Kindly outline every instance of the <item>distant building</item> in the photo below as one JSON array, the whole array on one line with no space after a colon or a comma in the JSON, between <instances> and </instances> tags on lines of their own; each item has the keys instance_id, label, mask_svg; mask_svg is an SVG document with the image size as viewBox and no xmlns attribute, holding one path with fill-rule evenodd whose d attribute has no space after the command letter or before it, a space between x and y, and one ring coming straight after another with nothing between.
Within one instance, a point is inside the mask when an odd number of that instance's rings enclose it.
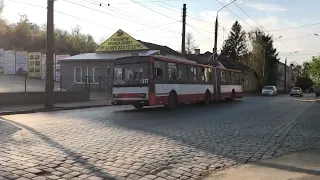
<instances>
[{"instance_id":1,"label":"distant building","mask_svg":"<svg viewBox=\"0 0 320 180\"><path fill-rule=\"evenodd\" d=\"M278 76L276 86L279 91L284 91L285 83L286 83L286 91L288 91L293 87L295 86L296 78L294 75L293 70L290 66L287 66L286 77L286 82L285 80L285 64L281 62L279 62L277 66L277 74Z\"/></svg>"},{"instance_id":2,"label":"distant building","mask_svg":"<svg viewBox=\"0 0 320 180\"><path fill-rule=\"evenodd\" d=\"M225 68L230 69L237 70L242 72L244 77L243 86L243 91L246 92L257 92L259 89L259 83L258 76L255 70L239 62L227 57L223 56L219 56L215 65L216 66L221 66ZM206 52L203 54L201 54L199 49L195 49L195 54L191 54L187 55L187 58L195 61L202 64L212 64L213 62L212 53L210 52Z\"/></svg>"}]
</instances>

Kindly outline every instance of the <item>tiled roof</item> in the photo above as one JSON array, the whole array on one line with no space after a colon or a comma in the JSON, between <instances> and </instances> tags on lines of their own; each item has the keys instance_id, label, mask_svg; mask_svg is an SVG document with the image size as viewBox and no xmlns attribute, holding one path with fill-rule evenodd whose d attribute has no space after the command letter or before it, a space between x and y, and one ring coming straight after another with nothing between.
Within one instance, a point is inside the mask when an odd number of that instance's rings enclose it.
<instances>
[{"instance_id":1,"label":"tiled roof","mask_svg":"<svg viewBox=\"0 0 320 180\"><path fill-rule=\"evenodd\" d=\"M254 71L253 69L243 64L232 59L228 57L222 56L218 56L218 60L220 64L222 64L225 68L237 70L244 71ZM208 63L212 63L212 53L208 52L206 52L206 53L198 55L193 54L185 55L189 58L188 59L198 62L196 63L201 63L205 64Z\"/></svg>"},{"instance_id":2,"label":"tiled roof","mask_svg":"<svg viewBox=\"0 0 320 180\"><path fill-rule=\"evenodd\" d=\"M205 64L212 63L212 53L207 51L203 54L198 54L200 55L193 54L183 55L180 53L166 46L159 45L151 43L138 40L140 42L144 44L149 50L145 51L137 52L129 52L131 51L123 52L118 52L96 53L91 53L81 54L69 57L70 58L65 59L66 61L71 60L102 60L100 61L107 60L112 60L117 58L124 57L132 55L132 53L143 53L154 50L158 50L160 51L160 55L170 55L182 57L194 61L198 63ZM220 64L215 64L215 66L222 65L226 68L231 69L243 71L254 71L253 69L241 63L231 59L231 58L220 56L219 55L218 60Z\"/></svg>"},{"instance_id":3,"label":"tiled roof","mask_svg":"<svg viewBox=\"0 0 320 180\"><path fill-rule=\"evenodd\" d=\"M146 42L139 40L137 40L146 46L149 50L160 50L160 54L163 55L169 54L172 55L178 56L182 56L182 54L166 46L159 45L147 42Z\"/></svg>"}]
</instances>

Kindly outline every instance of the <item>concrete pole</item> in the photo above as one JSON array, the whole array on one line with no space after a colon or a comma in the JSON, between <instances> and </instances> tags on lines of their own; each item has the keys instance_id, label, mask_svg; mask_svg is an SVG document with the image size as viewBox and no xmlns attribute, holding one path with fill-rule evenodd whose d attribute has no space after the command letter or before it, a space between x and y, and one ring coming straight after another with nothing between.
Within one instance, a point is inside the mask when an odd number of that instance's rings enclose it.
<instances>
[{"instance_id":1,"label":"concrete pole","mask_svg":"<svg viewBox=\"0 0 320 180\"><path fill-rule=\"evenodd\" d=\"M217 12L215 24L215 33L214 46L214 50L213 54L214 62L212 63L215 63L217 55L217 46L218 32L218 12Z\"/></svg>"},{"instance_id":2,"label":"concrete pole","mask_svg":"<svg viewBox=\"0 0 320 180\"><path fill-rule=\"evenodd\" d=\"M183 4L183 9L182 24L182 45L181 50L182 54L186 54L185 42L186 32L186 4Z\"/></svg>"},{"instance_id":3,"label":"concrete pole","mask_svg":"<svg viewBox=\"0 0 320 180\"><path fill-rule=\"evenodd\" d=\"M286 92L286 88L287 89L286 87L287 83L286 77L287 79L287 57L285 60L284 74L284 92Z\"/></svg>"},{"instance_id":4,"label":"concrete pole","mask_svg":"<svg viewBox=\"0 0 320 180\"><path fill-rule=\"evenodd\" d=\"M47 12L47 51L46 70L46 75L45 94L45 102L44 106L47 108L53 108L53 91L54 87L53 74L53 64L54 44L54 0L48 0L47 3L48 3Z\"/></svg>"}]
</instances>

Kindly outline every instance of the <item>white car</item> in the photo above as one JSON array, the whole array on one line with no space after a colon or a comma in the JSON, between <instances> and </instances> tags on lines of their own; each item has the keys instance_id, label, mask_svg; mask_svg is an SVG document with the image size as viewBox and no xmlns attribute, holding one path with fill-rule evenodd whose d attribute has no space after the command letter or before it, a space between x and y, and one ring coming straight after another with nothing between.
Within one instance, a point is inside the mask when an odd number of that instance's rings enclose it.
<instances>
[{"instance_id":1,"label":"white car","mask_svg":"<svg viewBox=\"0 0 320 180\"><path fill-rule=\"evenodd\" d=\"M293 87L290 92L290 96L297 96L297 95L301 97L303 97L303 92L301 88L299 87Z\"/></svg>"},{"instance_id":2,"label":"white car","mask_svg":"<svg viewBox=\"0 0 320 180\"><path fill-rule=\"evenodd\" d=\"M277 88L274 86L265 86L262 90L261 95L263 96L267 95L268 96L277 96Z\"/></svg>"}]
</instances>

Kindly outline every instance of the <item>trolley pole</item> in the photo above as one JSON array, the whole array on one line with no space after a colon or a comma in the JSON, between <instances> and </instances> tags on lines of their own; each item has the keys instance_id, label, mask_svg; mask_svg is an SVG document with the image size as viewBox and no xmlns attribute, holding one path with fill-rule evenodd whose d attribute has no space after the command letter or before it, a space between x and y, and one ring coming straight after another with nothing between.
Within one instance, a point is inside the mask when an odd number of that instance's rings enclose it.
<instances>
[{"instance_id":1,"label":"trolley pole","mask_svg":"<svg viewBox=\"0 0 320 180\"><path fill-rule=\"evenodd\" d=\"M46 70L46 75L45 94L45 105L43 105L47 108L52 108L54 107L53 102L53 91L54 87L53 76L53 62L54 42L54 1L56 0L47 0L47 51Z\"/></svg>"}]
</instances>

